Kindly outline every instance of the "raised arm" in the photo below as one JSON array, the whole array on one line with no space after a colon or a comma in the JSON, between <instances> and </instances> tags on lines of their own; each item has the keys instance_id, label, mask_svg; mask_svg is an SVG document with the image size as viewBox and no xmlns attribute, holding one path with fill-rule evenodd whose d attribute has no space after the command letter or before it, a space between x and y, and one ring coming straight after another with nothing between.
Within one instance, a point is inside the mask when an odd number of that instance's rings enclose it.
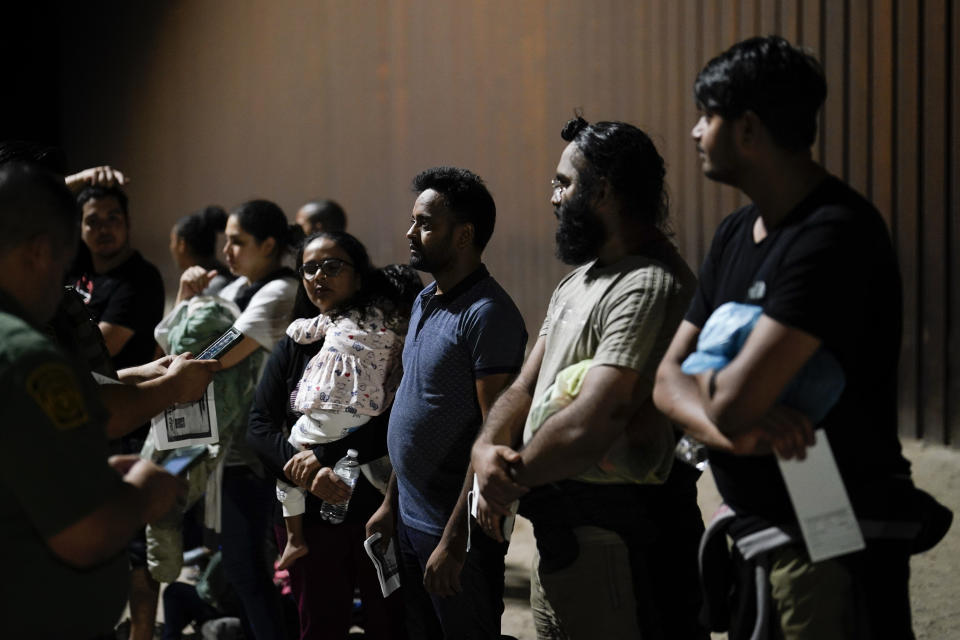
<instances>
[{"instance_id":1,"label":"raised arm","mask_svg":"<svg viewBox=\"0 0 960 640\"><path fill-rule=\"evenodd\" d=\"M86 187L98 185L108 187L116 186L123 187L130 183L130 179L122 172L109 166L104 165L86 169L74 174L70 175L65 178L65 185L74 193L78 193Z\"/></svg>"},{"instance_id":2,"label":"raised arm","mask_svg":"<svg viewBox=\"0 0 960 640\"><path fill-rule=\"evenodd\" d=\"M181 302L189 299L199 294L210 285L210 283L217 274L217 270L208 270L198 265L194 265L186 269L181 275L175 305Z\"/></svg>"}]
</instances>

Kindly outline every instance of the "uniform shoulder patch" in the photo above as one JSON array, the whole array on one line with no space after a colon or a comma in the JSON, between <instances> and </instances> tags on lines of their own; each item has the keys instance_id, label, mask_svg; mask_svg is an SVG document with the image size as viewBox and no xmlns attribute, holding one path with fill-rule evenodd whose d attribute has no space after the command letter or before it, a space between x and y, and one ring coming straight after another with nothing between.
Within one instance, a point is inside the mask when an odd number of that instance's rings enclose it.
<instances>
[{"instance_id":1,"label":"uniform shoulder patch","mask_svg":"<svg viewBox=\"0 0 960 640\"><path fill-rule=\"evenodd\" d=\"M57 429L64 430L76 428L88 422L89 418L85 402L74 373L66 364L59 362L50 362L39 365L26 376L26 390Z\"/></svg>"}]
</instances>

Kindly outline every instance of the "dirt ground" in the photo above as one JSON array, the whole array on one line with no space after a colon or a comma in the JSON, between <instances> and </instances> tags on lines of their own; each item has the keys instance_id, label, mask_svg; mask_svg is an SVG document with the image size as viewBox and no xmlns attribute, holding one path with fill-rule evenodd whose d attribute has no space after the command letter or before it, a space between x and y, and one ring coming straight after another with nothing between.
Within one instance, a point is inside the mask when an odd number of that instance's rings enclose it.
<instances>
[{"instance_id":1,"label":"dirt ground","mask_svg":"<svg viewBox=\"0 0 960 640\"><path fill-rule=\"evenodd\" d=\"M960 527L957 523L958 515L949 533L933 550L912 558L911 597L915 632L918 640L960 640ZM526 519L518 518L506 560L505 591L505 611L502 618L502 632L521 640L535 640L536 636L529 606L529 568L534 548L532 527ZM913 465L915 483L960 515L960 450L928 445L916 440L903 440L904 452ZM706 522L721 503L710 473L705 473L698 484L700 506ZM713 634L713 640L726 640L726 634ZM163 619L162 606L158 619Z\"/></svg>"},{"instance_id":2,"label":"dirt ground","mask_svg":"<svg viewBox=\"0 0 960 640\"><path fill-rule=\"evenodd\" d=\"M960 639L960 528L955 519L954 526L936 548L912 559L911 597L916 637L920 640L939 640ZM505 612L502 619L502 632L523 640L534 640L536 636L529 608L529 568L533 550L532 526L519 517L507 557L505 599ZM922 443L914 440L904 440L904 454L912 461L915 483L953 510L955 514L960 514L960 451ZM710 473L705 473L699 482L701 511L708 520L720 502ZM726 639L726 634L714 634L714 640Z\"/></svg>"}]
</instances>

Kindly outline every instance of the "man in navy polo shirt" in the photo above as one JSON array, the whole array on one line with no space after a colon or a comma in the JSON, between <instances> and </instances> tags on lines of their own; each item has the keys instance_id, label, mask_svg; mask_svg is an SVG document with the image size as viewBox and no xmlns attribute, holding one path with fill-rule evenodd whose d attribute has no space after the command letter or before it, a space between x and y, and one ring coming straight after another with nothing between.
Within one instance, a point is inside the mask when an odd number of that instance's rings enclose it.
<instances>
[{"instance_id":1,"label":"man in navy polo shirt","mask_svg":"<svg viewBox=\"0 0 960 640\"><path fill-rule=\"evenodd\" d=\"M521 368L527 336L523 320L514 303L481 263L481 255L495 227L495 204L481 179L468 170L440 166L420 173L412 183L417 196L408 233L412 266L435 277L414 303L403 354L404 375L395 400L388 429L388 447L394 470L384 503L367 525L368 535L379 530L387 539L396 533L400 550L408 635L417 638L500 638L505 544L475 534L468 554L466 496L472 483L470 449L489 408L498 394Z\"/></svg>"}]
</instances>

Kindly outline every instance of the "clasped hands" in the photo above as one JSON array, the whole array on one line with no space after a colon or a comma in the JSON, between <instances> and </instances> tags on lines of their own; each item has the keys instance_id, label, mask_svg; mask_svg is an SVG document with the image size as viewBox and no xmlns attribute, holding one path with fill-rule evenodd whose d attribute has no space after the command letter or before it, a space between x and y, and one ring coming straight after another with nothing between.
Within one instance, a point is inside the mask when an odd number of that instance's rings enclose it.
<instances>
[{"instance_id":1,"label":"clasped hands","mask_svg":"<svg viewBox=\"0 0 960 640\"><path fill-rule=\"evenodd\" d=\"M312 450L306 450L297 453L287 461L283 469L284 473L291 482L325 501L333 503L341 503L349 499L351 492L350 487L334 473L331 467L322 465Z\"/></svg>"},{"instance_id":2,"label":"clasped hands","mask_svg":"<svg viewBox=\"0 0 960 640\"><path fill-rule=\"evenodd\" d=\"M477 442L472 449L471 461L476 475L480 495L474 497L478 506L477 519L484 533L499 542L504 542L501 530L502 519L512 513L510 506L513 502L528 492L529 488L517 482L516 476L523 466L523 461L520 453L507 446Z\"/></svg>"}]
</instances>

